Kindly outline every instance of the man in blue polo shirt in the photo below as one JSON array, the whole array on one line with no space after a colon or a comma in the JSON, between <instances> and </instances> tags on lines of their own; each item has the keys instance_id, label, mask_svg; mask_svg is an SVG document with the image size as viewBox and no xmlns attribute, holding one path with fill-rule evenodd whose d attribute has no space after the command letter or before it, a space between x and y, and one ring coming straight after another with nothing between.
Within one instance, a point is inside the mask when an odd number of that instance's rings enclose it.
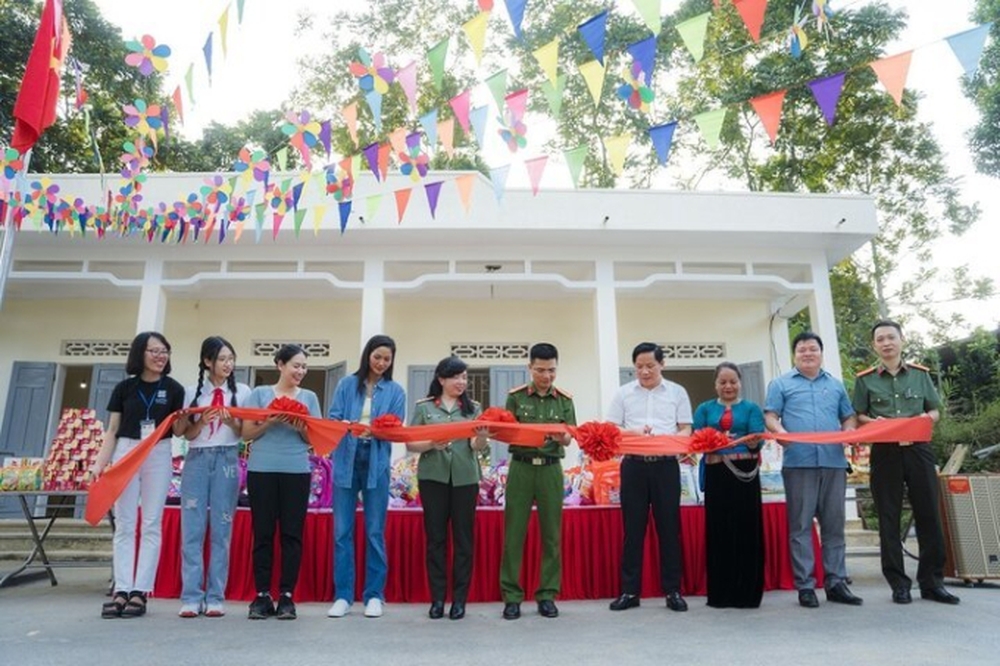
<instances>
[{"instance_id":1,"label":"man in blue polo shirt","mask_svg":"<svg viewBox=\"0 0 1000 666\"><path fill-rule=\"evenodd\" d=\"M844 530L845 524L846 460L842 445L791 443L784 447L782 473L785 489L793 572L800 605L807 608L816 608L819 604L815 591L814 560L812 541L812 524L815 516L820 525L826 596L827 601L861 606L862 599L854 595L846 585L845 541ZM842 382L823 370L823 342L814 332L802 332L793 339L794 370L774 379L768 387L765 405L765 419L768 430L778 433L853 430L856 426L855 413Z\"/></svg>"}]
</instances>

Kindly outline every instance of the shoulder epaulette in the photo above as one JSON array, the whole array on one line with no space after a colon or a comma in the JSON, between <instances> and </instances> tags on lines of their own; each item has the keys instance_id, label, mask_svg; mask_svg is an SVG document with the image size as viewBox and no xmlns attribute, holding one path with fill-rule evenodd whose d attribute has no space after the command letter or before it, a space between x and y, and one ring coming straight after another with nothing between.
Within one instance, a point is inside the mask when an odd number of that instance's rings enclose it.
<instances>
[{"instance_id":1,"label":"shoulder epaulette","mask_svg":"<svg viewBox=\"0 0 1000 666\"><path fill-rule=\"evenodd\" d=\"M572 394L563 389L553 386L552 391L557 394L561 395L569 399L573 398Z\"/></svg>"},{"instance_id":2,"label":"shoulder epaulette","mask_svg":"<svg viewBox=\"0 0 1000 666\"><path fill-rule=\"evenodd\" d=\"M521 385L513 388L511 388L507 393L512 394L526 389L529 387L529 383L525 383Z\"/></svg>"},{"instance_id":3,"label":"shoulder epaulette","mask_svg":"<svg viewBox=\"0 0 1000 666\"><path fill-rule=\"evenodd\" d=\"M415 401L415 404L419 404L429 402L431 402L435 400L435 398L431 397L425 397Z\"/></svg>"},{"instance_id":4,"label":"shoulder epaulette","mask_svg":"<svg viewBox=\"0 0 1000 666\"><path fill-rule=\"evenodd\" d=\"M906 362L907 366L927 372L931 372L929 368L923 365L912 362Z\"/></svg>"},{"instance_id":5,"label":"shoulder epaulette","mask_svg":"<svg viewBox=\"0 0 1000 666\"><path fill-rule=\"evenodd\" d=\"M861 377L875 372L878 368L877 364L876 366L872 366L861 371L856 373L856 377Z\"/></svg>"}]
</instances>

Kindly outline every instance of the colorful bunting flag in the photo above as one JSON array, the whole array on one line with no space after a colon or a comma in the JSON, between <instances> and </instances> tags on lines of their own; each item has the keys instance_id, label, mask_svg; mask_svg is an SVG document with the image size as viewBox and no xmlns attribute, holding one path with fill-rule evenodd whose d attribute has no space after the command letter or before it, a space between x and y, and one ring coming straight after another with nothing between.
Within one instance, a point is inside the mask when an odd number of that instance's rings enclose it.
<instances>
[{"instance_id":1,"label":"colorful bunting flag","mask_svg":"<svg viewBox=\"0 0 1000 666\"><path fill-rule=\"evenodd\" d=\"M363 223L365 219L369 220L373 220L380 207L383 197L382 193L366 197L366 204L365 217L361 219Z\"/></svg>"},{"instance_id":2,"label":"colorful bunting flag","mask_svg":"<svg viewBox=\"0 0 1000 666\"><path fill-rule=\"evenodd\" d=\"M362 151L363 154L370 170L377 180L381 182L381 178L378 166L379 143L372 143L365 147Z\"/></svg>"},{"instance_id":3,"label":"colorful bunting flag","mask_svg":"<svg viewBox=\"0 0 1000 666\"><path fill-rule=\"evenodd\" d=\"M668 160L673 137L677 124L677 120L672 122L649 128L649 133L658 157L659 163L664 166Z\"/></svg>"},{"instance_id":4,"label":"colorful bunting flag","mask_svg":"<svg viewBox=\"0 0 1000 666\"><path fill-rule=\"evenodd\" d=\"M470 91L468 90L452 98L449 103L459 123L465 132L468 133L470 129L469 121L470 103Z\"/></svg>"},{"instance_id":5,"label":"colorful bunting flag","mask_svg":"<svg viewBox=\"0 0 1000 666\"><path fill-rule=\"evenodd\" d=\"M428 60L432 75L433 84L439 92L442 87L446 56L450 38L446 37L430 49L427 53Z\"/></svg>"},{"instance_id":6,"label":"colorful bunting flag","mask_svg":"<svg viewBox=\"0 0 1000 666\"><path fill-rule=\"evenodd\" d=\"M283 172L287 172L288 147L286 146L279 149L276 153L276 158L279 167L279 171Z\"/></svg>"},{"instance_id":7,"label":"colorful bunting flag","mask_svg":"<svg viewBox=\"0 0 1000 666\"><path fill-rule=\"evenodd\" d=\"M238 23L241 25L243 21L245 0L236 0L237 5L237 9Z\"/></svg>"},{"instance_id":8,"label":"colorful bunting flag","mask_svg":"<svg viewBox=\"0 0 1000 666\"><path fill-rule=\"evenodd\" d=\"M401 224L411 196L412 188L405 188L403 189L394 191L394 195L396 204L397 216L397 224Z\"/></svg>"},{"instance_id":9,"label":"colorful bunting flag","mask_svg":"<svg viewBox=\"0 0 1000 666\"><path fill-rule=\"evenodd\" d=\"M661 29L660 4L660 0L633 0L634 5L646 25L654 35L658 35Z\"/></svg>"},{"instance_id":10,"label":"colorful bunting flag","mask_svg":"<svg viewBox=\"0 0 1000 666\"><path fill-rule=\"evenodd\" d=\"M783 103L787 90L780 90L751 99L750 103L761 120L773 146L775 142L778 130L780 125Z\"/></svg>"},{"instance_id":11,"label":"colorful bunting flag","mask_svg":"<svg viewBox=\"0 0 1000 666\"><path fill-rule=\"evenodd\" d=\"M381 179L385 180L388 174L388 170L391 154L391 146L388 142L384 144L380 144L378 148L378 167L381 175Z\"/></svg>"},{"instance_id":12,"label":"colorful bunting flag","mask_svg":"<svg viewBox=\"0 0 1000 666\"><path fill-rule=\"evenodd\" d=\"M209 84L211 87L212 73L212 49L213 33L210 32L203 47L203 52L206 64L208 75Z\"/></svg>"},{"instance_id":13,"label":"colorful bunting flag","mask_svg":"<svg viewBox=\"0 0 1000 666\"><path fill-rule=\"evenodd\" d=\"M828 125L833 126L835 119L836 109L844 84L846 72L836 74L811 81L808 85L821 110Z\"/></svg>"},{"instance_id":14,"label":"colorful bunting flag","mask_svg":"<svg viewBox=\"0 0 1000 666\"><path fill-rule=\"evenodd\" d=\"M481 12L461 26L472 48L476 61L477 66L481 63L485 42L489 14L486 10Z\"/></svg>"},{"instance_id":15,"label":"colorful bunting flag","mask_svg":"<svg viewBox=\"0 0 1000 666\"><path fill-rule=\"evenodd\" d=\"M647 86L651 85L652 74L655 63L656 49L656 40L653 36L633 44L627 47L627 52L631 55L634 60L640 64L646 85Z\"/></svg>"},{"instance_id":16,"label":"colorful bunting flag","mask_svg":"<svg viewBox=\"0 0 1000 666\"><path fill-rule=\"evenodd\" d=\"M338 203L339 220L341 233L345 233L348 222L352 209L353 201L349 200L347 201L342 201Z\"/></svg>"},{"instance_id":17,"label":"colorful bunting flag","mask_svg":"<svg viewBox=\"0 0 1000 666\"><path fill-rule=\"evenodd\" d=\"M325 216L326 210L327 209L326 205L318 204L313 207L313 224L314 236L318 236L322 221Z\"/></svg>"},{"instance_id":18,"label":"colorful bunting flag","mask_svg":"<svg viewBox=\"0 0 1000 666\"><path fill-rule=\"evenodd\" d=\"M411 112L415 113L417 110L417 77L416 62L414 61L396 72L395 78L403 89L405 95L408 101Z\"/></svg>"},{"instance_id":19,"label":"colorful bunting flag","mask_svg":"<svg viewBox=\"0 0 1000 666\"><path fill-rule=\"evenodd\" d=\"M515 119L522 119L525 114L527 105L528 89L522 89L509 94L505 99L505 103L506 107Z\"/></svg>"},{"instance_id":20,"label":"colorful bunting flag","mask_svg":"<svg viewBox=\"0 0 1000 666\"><path fill-rule=\"evenodd\" d=\"M332 123L329 119L321 122L319 139L324 148L324 149L328 159L331 155L332 147L331 143L332 139Z\"/></svg>"},{"instance_id":21,"label":"colorful bunting flag","mask_svg":"<svg viewBox=\"0 0 1000 666\"><path fill-rule=\"evenodd\" d=\"M442 146L448 156L453 158L454 154L454 118L449 118L437 124L437 132Z\"/></svg>"},{"instance_id":22,"label":"colorful bunting flag","mask_svg":"<svg viewBox=\"0 0 1000 666\"><path fill-rule=\"evenodd\" d=\"M459 194L460 200L467 215L471 209L471 196L476 176L474 173L466 173L455 178L455 184Z\"/></svg>"},{"instance_id":23,"label":"colorful bunting flag","mask_svg":"<svg viewBox=\"0 0 1000 666\"><path fill-rule=\"evenodd\" d=\"M514 33L518 40L523 41L523 35L521 25L523 21L527 0L504 0L513 29Z\"/></svg>"},{"instance_id":24,"label":"colorful bunting flag","mask_svg":"<svg viewBox=\"0 0 1000 666\"><path fill-rule=\"evenodd\" d=\"M680 35L683 42L696 63L700 62L704 55L704 45L709 18L712 12L706 12L686 20L676 25L676 29Z\"/></svg>"},{"instance_id":25,"label":"colorful bunting flag","mask_svg":"<svg viewBox=\"0 0 1000 666\"><path fill-rule=\"evenodd\" d=\"M357 103L353 102L343 108L341 112L346 124L348 128L349 134L355 146L358 147L359 143L359 139L357 129L358 112L357 111Z\"/></svg>"},{"instance_id":26,"label":"colorful bunting flag","mask_svg":"<svg viewBox=\"0 0 1000 666\"><path fill-rule=\"evenodd\" d=\"M703 112L695 115L693 119L696 123L709 149L713 150L717 147L726 115L727 109L724 107L717 109Z\"/></svg>"},{"instance_id":27,"label":"colorful bunting flag","mask_svg":"<svg viewBox=\"0 0 1000 666\"><path fill-rule=\"evenodd\" d=\"M173 104L182 125L184 124L184 115L180 84L178 85L173 92L172 97Z\"/></svg>"},{"instance_id":28,"label":"colorful bunting flag","mask_svg":"<svg viewBox=\"0 0 1000 666\"><path fill-rule=\"evenodd\" d=\"M543 156L524 161L528 174L533 196L537 196L543 174L548 160L548 156Z\"/></svg>"},{"instance_id":29,"label":"colorful bunting flag","mask_svg":"<svg viewBox=\"0 0 1000 666\"><path fill-rule=\"evenodd\" d=\"M488 119L488 107L484 105L472 109L470 113L470 121L479 146L483 148L487 121Z\"/></svg>"},{"instance_id":30,"label":"colorful bunting flag","mask_svg":"<svg viewBox=\"0 0 1000 666\"><path fill-rule=\"evenodd\" d=\"M307 210L302 208L301 210L295 210L293 215L294 219L294 233L296 238L300 237L299 236L301 227L303 223Z\"/></svg>"},{"instance_id":31,"label":"colorful bunting flag","mask_svg":"<svg viewBox=\"0 0 1000 666\"><path fill-rule=\"evenodd\" d=\"M511 166L508 164L500 167L491 168L490 172L490 176L494 190L495 197L499 203L502 200L508 175Z\"/></svg>"},{"instance_id":32,"label":"colorful bunting flag","mask_svg":"<svg viewBox=\"0 0 1000 666\"><path fill-rule=\"evenodd\" d=\"M382 131L382 95L374 90L370 90L365 95L365 99L372 114L376 133L380 134Z\"/></svg>"},{"instance_id":33,"label":"colorful bunting flag","mask_svg":"<svg viewBox=\"0 0 1000 666\"><path fill-rule=\"evenodd\" d=\"M407 140L407 127L400 127L389 134L389 139L393 152L398 153L408 153Z\"/></svg>"},{"instance_id":34,"label":"colorful bunting flag","mask_svg":"<svg viewBox=\"0 0 1000 666\"><path fill-rule=\"evenodd\" d=\"M903 93L912 56L912 50L897 55L871 62L869 66L872 68L881 84L895 101L897 106L901 105Z\"/></svg>"},{"instance_id":35,"label":"colorful bunting flag","mask_svg":"<svg viewBox=\"0 0 1000 666\"><path fill-rule=\"evenodd\" d=\"M604 57L606 30L606 24L609 11L605 10L589 19L578 26L578 30L587 46L601 65L604 66Z\"/></svg>"},{"instance_id":36,"label":"colorful bunting flag","mask_svg":"<svg viewBox=\"0 0 1000 666\"><path fill-rule=\"evenodd\" d=\"M579 66L579 70L585 81L589 91L594 101L595 107L599 105L604 83L605 70L604 66L596 60L591 60Z\"/></svg>"},{"instance_id":37,"label":"colorful bunting flag","mask_svg":"<svg viewBox=\"0 0 1000 666\"><path fill-rule=\"evenodd\" d=\"M631 142L631 136L627 134L624 134L612 137L607 137L603 139L609 165L612 171L616 176L620 176L623 171L628 148Z\"/></svg>"},{"instance_id":38,"label":"colorful bunting flag","mask_svg":"<svg viewBox=\"0 0 1000 666\"><path fill-rule=\"evenodd\" d=\"M950 36L946 40L963 68L967 79L973 79L978 69L978 65L986 40L993 23L987 23L963 32Z\"/></svg>"},{"instance_id":39,"label":"colorful bunting flag","mask_svg":"<svg viewBox=\"0 0 1000 666\"><path fill-rule=\"evenodd\" d=\"M227 50L228 25L230 6L232 5L227 5L225 9L218 19L218 25L220 33L220 41L224 59L227 57L228 49Z\"/></svg>"},{"instance_id":40,"label":"colorful bunting flag","mask_svg":"<svg viewBox=\"0 0 1000 666\"><path fill-rule=\"evenodd\" d=\"M485 83L490 91L496 103L497 111L502 112L504 106L503 101L506 95L507 70L505 69L497 72L486 79Z\"/></svg>"},{"instance_id":41,"label":"colorful bunting flag","mask_svg":"<svg viewBox=\"0 0 1000 666\"><path fill-rule=\"evenodd\" d=\"M431 150L436 151L438 139L438 113L437 109L433 109L420 117L419 122L426 136Z\"/></svg>"},{"instance_id":42,"label":"colorful bunting flag","mask_svg":"<svg viewBox=\"0 0 1000 666\"><path fill-rule=\"evenodd\" d=\"M558 63L559 39L557 36L549 43L537 49L532 53L549 82L554 84L558 73Z\"/></svg>"},{"instance_id":43,"label":"colorful bunting flag","mask_svg":"<svg viewBox=\"0 0 1000 666\"><path fill-rule=\"evenodd\" d=\"M583 165L588 152L588 146L584 144L575 148L563 151L574 187L578 187Z\"/></svg>"},{"instance_id":44,"label":"colorful bunting flag","mask_svg":"<svg viewBox=\"0 0 1000 666\"><path fill-rule=\"evenodd\" d=\"M443 181L437 181L432 183L428 183L424 185L425 192L427 199L432 219L436 218L436 211Z\"/></svg>"},{"instance_id":45,"label":"colorful bunting flag","mask_svg":"<svg viewBox=\"0 0 1000 666\"><path fill-rule=\"evenodd\" d=\"M755 43L759 43L761 28L763 23L767 5L767 0L732 0L752 38Z\"/></svg>"},{"instance_id":46,"label":"colorful bunting flag","mask_svg":"<svg viewBox=\"0 0 1000 666\"><path fill-rule=\"evenodd\" d=\"M541 86L542 90L545 95L553 119L558 120L561 114L561 106L566 84L567 78L565 74L559 74L554 85L548 81L542 81Z\"/></svg>"}]
</instances>

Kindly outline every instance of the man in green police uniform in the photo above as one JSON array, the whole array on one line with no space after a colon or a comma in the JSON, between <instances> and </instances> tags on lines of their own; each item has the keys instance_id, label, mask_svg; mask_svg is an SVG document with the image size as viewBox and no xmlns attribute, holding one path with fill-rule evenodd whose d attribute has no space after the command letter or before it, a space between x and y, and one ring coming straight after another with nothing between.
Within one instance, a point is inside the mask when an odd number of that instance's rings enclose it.
<instances>
[{"instance_id":1,"label":"man in green police uniform","mask_svg":"<svg viewBox=\"0 0 1000 666\"><path fill-rule=\"evenodd\" d=\"M565 432L548 437L541 448L510 446L511 456L505 494L505 538L500 573L500 584L505 606L503 612L504 619L512 620L520 618L520 605L525 597L520 578L525 539L533 502L537 504L542 547L542 560L539 584L535 594L540 616L555 618L559 613L554 601L560 589L561 573L561 522L564 490L561 460L564 456L564 448L572 438ZM506 407L521 423L561 423L576 425L572 396L554 386L558 360L557 348L547 342L532 345L529 354L529 368L532 381L509 391Z\"/></svg>"},{"instance_id":2,"label":"man in green police uniform","mask_svg":"<svg viewBox=\"0 0 1000 666\"><path fill-rule=\"evenodd\" d=\"M878 515L882 571L892 590L892 600L899 604L911 603L911 580L905 572L900 535L900 523L904 484L907 489L916 524L919 552L917 578L922 598L948 604L959 604L959 599L943 587L943 572L945 561L945 545L939 514L939 493L934 453L929 442L874 443L870 455L872 495ZM926 367L902 361L903 337L900 324L883 319L872 327L873 346L880 359L880 363L858 374L855 383L853 405L861 425L877 419L922 416L938 421L940 401Z\"/></svg>"}]
</instances>

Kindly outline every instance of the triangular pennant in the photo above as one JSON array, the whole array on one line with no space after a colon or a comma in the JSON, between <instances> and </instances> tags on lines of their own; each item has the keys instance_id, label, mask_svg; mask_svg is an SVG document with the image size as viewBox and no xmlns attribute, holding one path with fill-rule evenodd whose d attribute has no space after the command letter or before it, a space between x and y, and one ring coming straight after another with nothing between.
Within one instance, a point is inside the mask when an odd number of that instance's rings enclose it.
<instances>
[{"instance_id":1,"label":"triangular pennant","mask_svg":"<svg viewBox=\"0 0 1000 666\"><path fill-rule=\"evenodd\" d=\"M193 93L193 62L188 67L185 74L185 83L189 101L192 106L195 104Z\"/></svg>"},{"instance_id":2,"label":"triangular pennant","mask_svg":"<svg viewBox=\"0 0 1000 666\"><path fill-rule=\"evenodd\" d=\"M301 182L295 185L292 189L292 205L294 210L298 211L298 204L301 198L301 197L305 183Z\"/></svg>"},{"instance_id":3,"label":"triangular pennant","mask_svg":"<svg viewBox=\"0 0 1000 666\"><path fill-rule=\"evenodd\" d=\"M783 103L787 90L780 90L748 100L761 120L770 139L773 145L775 142L780 123Z\"/></svg>"},{"instance_id":4,"label":"triangular pennant","mask_svg":"<svg viewBox=\"0 0 1000 666\"><path fill-rule=\"evenodd\" d=\"M963 68L967 79L973 78L978 68L978 64L992 23L988 23L951 36L946 39Z\"/></svg>"},{"instance_id":5,"label":"triangular pennant","mask_svg":"<svg viewBox=\"0 0 1000 666\"><path fill-rule=\"evenodd\" d=\"M606 29L606 25L608 14L607 9L589 19L585 22L579 25L578 29L584 41L597 60L603 65L604 57Z\"/></svg>"},{"instance_id":6,"label":"triangular pennant","mask_svg":"<svg viewBox=\"0 0 1000 666\"><path fill-rule=\"evenodd\" d=\"M374 90L366 92L365 99L372 113L376 133L381 134L382 128L382 95Z\"/></svg>"},{"instance_id":7,"label":"triangular pennant","mask_svg":"<svg viewBox=\"0 0 1000 666\"><path fill-rule=\"evenodd\" d=\"M445 63L449 42L449 38L446 37L428 51L427 56L432 75L433 84L439 92L442 87L443 78L445 67Z\"/></svg>"},{"instance_id":8,"label":"triangular pennant","mask_svg":"<svg viewBox=\"0 0 1000 666\"><path fill-rule=\"evenodd\" d=\"M517 120L523 119L526 111L527 106L528 90L522 89L509 94L505 99L505 103L513 118Z\"/></svg>"},{"instance_id":9,"label":"triangular pennant","mask_svg":"<svg viewBox=\"0 0 1000 666\"><path fill-rule=\"evenodd\" d=\"M328 159L330 157L332 149L331 143L332 137L332 125L330 120L326 120L321 122L319 139L324 148L324 149Z\"/></svg>"},{"instance_id":10,"label":"triangular pennant","mask_svg":"<svg viewBox=\"0 0 1000 666\"><path fill-rule=\"evenodd\" d=\"M443 149L449 157L453 157L454 153L454 118L449 118L438 123L437 128L438 135Z\"/></svg>"},{"instance_id":11,"label":"triangular pennant","mask_svg":"<svg viewBox=\"0 0 1000 666\"><path fill-rule=\"evenodd\" d=\"M537 196L543 174L548 160L548 156L542 156L525 161L525 165L528 172L530 182L533 196Z\"/></svg>"},{"instance_id":12,"label":"triangular pennant","mask_svg":"<svg viewBox=\"0 0 1000 666\"><path fill-rule=\"evenodd\" d=\"M470 98L471 94L468 90L450 99L449 103L454 113L456 118L463 129L467 134L470 130L469 120L470 104Z\"/></svg>"},{"instance_id":13,"label":"triangular pennant","mask_svg":"<svg viewBox=\"0 0 1000 666\"><path fill-rule=\"evenodd\" d=\"M397 224L401 224L411 196L412 188L406 188L404 189L394 191L397 213Z\"/></svg>"},{"instance_id":14,"label":"triangular pennant","mask_svg":"<svg viewBox=\"0 0 1000 666\"><path fill-rule=\"evenodd\" d=\"M565 74L559 74L554 85L548 81L541 81L541 87L548 103L553 119L558 120L561 114L561 107L567 79Z\"/></svg>"},{"instance_id":15,"label":"triangular pennant","mask_svg":"<svg viewBox=\"0 0 1000 666\"><path fill-rule=\"evenodd\" d=\"M479 146L483 148L486 126L488 118L488 106L480 106L472 109L470 113L470 121Z\"/></svg>"},{"instance_id":16,"label":"triangular pennant","mask_svg":"<svg viewBox=\"0 0 1000 666\"><path fill-rule=\"evenodd\" d=\"M633 0L633 3L644 22L649 29L654 35L658 35L661 28L660 5L660 0Z\"/></svg>"},{"instance_id":17,"label":"triangular pennant","mask_svg":"<svg viewBox=\"0 0 1000 666\"><path fill-rule=\"evenodd\" d=\"M836 74L811 81L808 85L821 110L828 125L834 125L836 109L844 84L846 72Z\"/></svg>"},{"instance_id":18,"label":"triangular pennant","mask_svg":"<svg viewBox=\"0 0 1000 666\"><path fill-rule=\"evenodd\" d=\"M236 0L237 6L237 10L238 24L242 24L244 15L244 10L245 0Z\"/></svg>"},{"instance_id":19,"label":"triangular pennant","mask_svg":"<svg viewBox=\"0 0 1000 666\"><path fill-rule=\"evenodd\" d=\"M259 243L261 239L263 230L265 209L267 204L261 203L254 206L256 226L255 242Z\"/></svg>"},{"instance_id":20,"label":"triangular pennant","mask_svg":"<svg viewBox=\"0 0 1000 666\"><path fill-rule=\"evenodd\" d=\"M351 200L338 202L339 217L340 223L340 229L342 234L345 232L350 214L351 214L352 206L353 202Z\"/></svg>"},{"instance_id":21,"label":"triangular pennant","mask_svg":"<svg viewBox=\"0 0 1000 666\"><path fill-rule=\"evenodd\" d=\"M355 102L344 107L341 112L347 126L349 134L355 146L358 147L359 141L357 129L357 122L358 118L357 109L357 103Z\"/></svg>"},{"instance_id":22,"label":"triangular pennant","mask_svg":"<svg viewBox=\"0 0 1000 666\"><path fill-rule=\"evenodd\" d=\"M578 186L584 162L588 152L588 146L584 144L575 148L564 151L564 157L566 161L574 187Z\"/></svg>"},{"instance_id":23,"label":"triangular pennant","mask_svg":"<svg viewBox=\"0 0 1000 666\"><path fill-rule=\"evenodd\" d=\"M672 122L649 128L649 134L657 154L660 165L665 165L668 161L673 135L677 125L677 120Z\"/></svg>"},{"instance_id":24,"label":"triangular pennant","mask_svg":"<svg viewBox=\"0 0 1000 666\"><path fill-rule=\"evenodd\" d=\"M461 26L468 39L476 60L477 66L480 64L483 53L489 16L489 12L484 10Z\"/></svg>"},{"instance_id":25,"label":"triangular pennant","mask_svg":"<svg viewBox=\"0 0 1000 666\"><path fill-rule=\"evenodd\" d=\"M641 66L645 82L648 87L651 83L652 73L655 64L656 50L656 38L650 37L633 44L627 47L627 51Z\"/></svg>"},{"instance_id":26,"label":"triangular pennant","mask_svg":"<svg viewBox=\"0 0 1000 666\"><path fill-rule=\"evenodd\" d=\"M365 218L361 218L363 223L366 219L369 221L373 220L380 207L383 197L382 193L366 197L366 201Z\"/></svg>"},{"instance_id":27,"label":"triangular pennant","mask_svg":"<svg viewBox=\"0 0 1000 666\"><path fill-rule=\"evenodd\" d=\"M490 91L493 98L495 100L498 111L502 113L503 109L503 101L506 95L507 70L505 69L495 73L484 81Z\"/></svg>"},{"instance_id":28,"label":"triangular pennant","mask_svg":"<svg viewBox=\"0 0 1000 666\"><path fill-rule=\"evenodd\" d=\"M389 143L379 144L378 151L378 166L382 181L387 177L391 153L391 146Z\"/></svg>"},{"instance_id":29,"label":"triangular pennant","mask_svg":"<svg viewBox=\"0 0 1000 666\"><path fill-rule=\"evenodd\" d=\"M518 40L523 41L523 35L521 27L527 2L527 0L505 0L505 3L514 33Z\"/></svg>"},{"instance_id":30,"label":"triangular pennant","mask_svg":"<svg viewBox=\"0 0 1000 666\"><path fill-rule=\"evenodd\" d=\"M411 112L415 113L417 110L417 73L416 62L414 61L396 72L395 80L398 81L403 90L409 104Z\"/></svg>"},{"instance_id":31,"label":"triangular pennant","mask_svg":"<svg viewBox=\"0 0 1000 666\"><path fill-rule=\"evenodd\" d=\"M547 44L537 49L532 53L549 82L554 83L558 72L558 64L559 38L557 37Z\"/></svg>"},{"instance_id":32,"label":"triangular pennant","mask_svg":"<svg viewBox=\"0 0 1000 666\"><path fill-rule=\"evenodd\" d=\"M327 206L323 204L318 204L313 207L313 224L314 236L318 236L322 221L325 216Z\"/></svg>"},{"instance_id":33,"label":"triangular pennant","mask_svg":"<svg viewBox=\"0 0 1000 666\"><path fill-rule=\"evenodd\" d=\"M212 74L212 51L213 33L210 32L203 47L203 52L208 74L209 85L211 86Z\"/></svg>"},{"instance_id":34,"label":"triangular pennant","mask_svg":"<svg viewBox=\"0 0 1000 666\"><path fill-rule=\"evenodd\" d=\"M508 175L510 168L510 164L490 169L490 176L494 190L495 197L499 203L502 200Z\"/></svg>"},{"instance_id":35,"label":"triangular pennant","mask_svg":"<svg viewBox=\"0 0 1000 666\"><path fill-rule=\"evenodd\" d=\"M273 212L272 217L272 240L276 240L280 231L281 226L283 222L285 215L282 213Z\"/></svg>"},{"instance_id":36,"label":"triangular pennant","mask_svg":"<svg viewBox=\"0 0 1000 666\"><path fill-rule=\"evenodd\" d=\"M768 0L732 0L752 38L756 44L760 41L761 28L764 20Z\"/></svg>"},{"instance_id":37,"label":"triangular pennant","mask_svg":"<svg viewBox=\"0 0 1000 666\"><path fill-rule=\"evenodd\" d=\"M437 122L438 114L437 109L433 109L419 118L419 122L424 131L431 150L436 152L437 148L438 136Z\"/></svg>"},{"instance_id":38,"label":"triangular pennant","mask_svg":"<svg viewBox=\"0 0 1000 666\"><path fill-rule=\"evenodd\" d=\"M288 150L287 146L281 148L276 151L276 160L278 164L279 171L283 172L287 171Z\"/></svg>"},{"instance_id":39,"label":"triangular pennant","mask_svg":"<svg viewBox=\"0 0 1000 666\"><path fill-rule=\"evenodd\" d=\"M872 68L881 84L895 101L897 106L901 105L903 93L912 57L912 50L897 55L871 62L869 66Z\"/></svg>"},{"instance_id":40,"label":"triangular pennant","mask_svg":"<svg viewBox=\"0 0 1000 666\"><path fill-rule=\"evenodd\" d=\"M476 176L473 172L456 177L455 182L460 198L462 205L467 215L471 211L471 196Z\"/></svg>"},{"instance_id":41,"label":"triangular pennant","mask_svg":"<svg viewBox=\"0 0 1000 666\"><path fill-rule=\"evenodd\" d=\"M389 136L389 141L393 151L397 154L408 154L408 149L406 140L407 134L407 128L401 127L393 131Z\"/></svg>"},{"instance_id":42,"label":"triangular pennant","mask_svg":"<svg viewBox=\"0 0 1000 666\"><path fill-rule=\"evenodd\" d=\"M618 177L623 171L628 148L631 142L631 136L627 134L624 134L612 137L607 137L603 139L609 165L613 173Z\"/></svg>"},{"instance_id":43,"label":"triangular pennant","mask_svg":"<svg viewBox=\"0 0 1000 666\"><path fill-rule=\"evenodd\" d=\"M432 219L436 218L436 211L443 181L438 181L431 183L426 183L424 187Z\"/></svg>"},{"instance_id":44,"label":"triangular pennant","mask_svg":"<svg viewBox=\"0 0 1000 666\"><path fill-rule=\"evenodd\" d=\"M377 180L381 182L381 178L378 166L379 144L377 143L372 143L364 148L362 152L370 170Z\"/></svg>"},{"instance_id":45,"label":"triangular pennant","mask_svg":"<svg viewBox=\"0 0 1000 666\"><path fill-rule=\"evenodd\" d=\"M714 149L717 147L726 115L727 109L725 107L700 113L693 117L709 149Z\"/></svg>"},{"instance_id":46,"label":"triangular pennant","mask_svg":"<svg viewBox=\"0 0 1000 666\"><path fill-rule=\"evenodd\" d=\"M706 12L686 20L676 25L676 28L688 50L696 63L701 61L704 55L704 45L709 18L712 12Z\"/></svg>"},{"instance_id":47,"label":"triangular pennant","mask_svg":"<svg viewBox=\"0 0 1000 666\"><path fill-rule=\"evenodd\" d=\"M175 89L172 96L173 104L182 125L184 124L184 116L182 98L180 84Z\"/></svg>"},{"instance_id":48,"label":"triangular pennant","mask_svg":"<svg viewBox=\"0 0 1000 666\"><path fill-rule=\"evenodd\" d=\"M220 33L220 41L224 60L227 56L228 52L227 40L228 36L228 25L230 6L228 4L218 20L218 25Z\"/></svg>"},{"instance_id":49,"label":"triangular pennant","mask_svg":"<svg viewBox=\"0 0 1000 666\"><path fill-rule=\"evenodd\" d=\"M596 107L599 105L604 83L605 69L596 59L585 63L579 66L579 70L585 81Z\"/></svg>"},{"instance_id":50,"label":"triangular pennant","mask_svg":"<svg viewBox=\"0 0 1000 666\"><path fill-rule=\"evenodd\" d=\"M300 233L301 227L304 221L305 216L307 212L306 208L294 211L294 232L297 239Z\"/></svg>"}]
</instances>

